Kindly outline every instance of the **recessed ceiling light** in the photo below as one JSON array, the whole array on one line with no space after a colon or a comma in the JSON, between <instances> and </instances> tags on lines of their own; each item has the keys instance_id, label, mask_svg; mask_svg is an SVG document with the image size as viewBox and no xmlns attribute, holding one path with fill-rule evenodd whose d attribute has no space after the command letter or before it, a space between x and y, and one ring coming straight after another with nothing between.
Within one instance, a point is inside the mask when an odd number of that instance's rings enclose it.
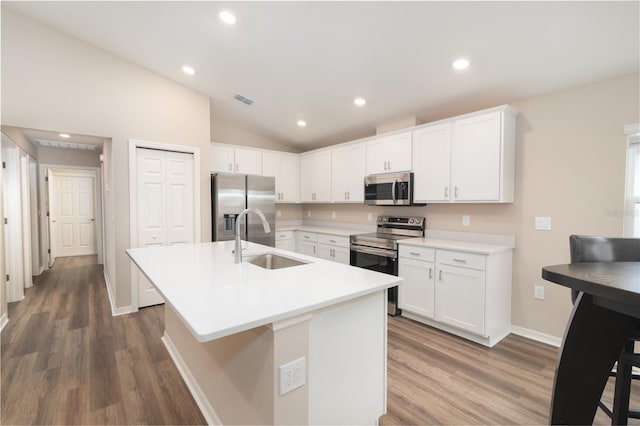
<instances>
[{"instance_id":1,"label":"recessed ceiling light","mask_svg":"<svg viewBox=\"0 0 640 426\"><path fill-rule=\"evenodd\" d=\"M298 126L300 127L304 127L308 124L306 122L302 120L298 120L297 123Z\"/></svg>"},{"instance_id":2,"label":"recessed ceiling light","mask_svg":"<svg viewBox=\"0 0 640 426\"><path fill-rule=\"evenodd\" d=\"M469 60L468 60L464 58L460 58L453 62L452 67L457 70L464 70L468 68L470 64Z\"/></svg>"},{"instance_id":3,"label":"recessed ceiling light","mask_svg":"<svg viewBox=\"0 0 640 426\"><path fill-rule=\"evenodd\" d=\"M60 133L59 136L63 138L70 138L70 135L65 133Z\"/></svg>"},{"instance_id":4,"label":"recessed ceiling light","mask_svg":"<svg viewBox=\"0 0 640 426\"><path fill-rule=\"evenodd\" d=\"M195 71L191 66L185 65L182 67L182 71L186 74L190 75L194 75L195 73Z\"/></svg>"},{"instance_id":5,"label":"recessed ceiling light","mask_svg":"<svg viewBox=\"0 0 640 426\"><path fill-rule=\"evenodd\" d=\"M232 25L236 23L236 17L231 11L227 10L224 10L219 13L219 17L225 24Z\"/></svg>"},{"instance_id":6,"label":"recessed ceiling light","mask_svg":"<svg viewBox=\"0 0 640 426\"><path fill-rule=\"evenodd\" d=\"M366 104L366 100L363 98L359 97L354 99L354 104L357 106L364 106Z\"/></svg>"}]
</instances>

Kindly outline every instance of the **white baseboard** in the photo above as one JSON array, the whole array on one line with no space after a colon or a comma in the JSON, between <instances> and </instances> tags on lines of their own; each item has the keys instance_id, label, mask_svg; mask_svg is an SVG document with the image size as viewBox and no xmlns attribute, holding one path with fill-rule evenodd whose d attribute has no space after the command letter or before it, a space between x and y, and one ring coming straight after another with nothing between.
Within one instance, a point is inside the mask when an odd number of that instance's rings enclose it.
<instances>
[{"instance_id":1,"label":"white baseboard","mask_svg":"<svg viewBox=\"0 0 640 426\"><path fill-rule=\"evenodd\" d=\"M110 304L112 313L112 316L116 316L128 314L137 311L132 308L132 306L116 307L115 303L115 299L113 293L112 294L110 283L106 271L103 270L103 274L108 294Z\"/></svg>"},{"instance_id":2,"label":"white baseboard","mask_svg":"<svg viewBox=\"0 0 640 426\"><path fill-rule=\"evenodd\" d=\"M198 384L190 370L169 336L165 332L161 338L173 361L186 384L206 420L208 425L222 425L222 422L213 408L206 398L203 390Z\"/></svg>"},{"instance_id":3,"label":"white baseboard","mask_svg":"<svg viewBox=\"0 0 640 426\"><path fill-rule=\"evenodd\" d=\"M562 338L554 336L533 330L525 328L518 326L512 325L511 332L514 334L556 347L560 347L562 342Z\"/></svg>"},{"instance_id":4,"label":"white baseboard","mask_svg":"<svg viewBox=\"0 0 640 426\"><path fill-rule=\"evenodd\" d=\"M9 321L8 316L9 315L5 312L0 319L0 331L2 331Z\"/></svg>"}]
</instances>

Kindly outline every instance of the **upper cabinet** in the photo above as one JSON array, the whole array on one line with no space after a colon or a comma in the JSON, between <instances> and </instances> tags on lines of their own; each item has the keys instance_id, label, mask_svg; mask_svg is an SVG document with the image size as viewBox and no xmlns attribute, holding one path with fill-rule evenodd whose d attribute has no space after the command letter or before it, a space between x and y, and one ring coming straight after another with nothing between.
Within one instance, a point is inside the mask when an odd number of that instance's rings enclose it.
<instances>
[{"instance_id":1,"label":"upper cabinet","mask_svg":"<svg viewBox=\"0 0 640 426\"><path fill-rule=\"evenodd\" d=\"M503 203L514 202L515 132L515 113L510 107L506 106L487 112L467 116L463 118L420 128L414 131L414 155L413 159L414 181L414 201L431 203L440 202L498 202Z\"/></svg>"},{"instance_id":2,"label":"upper cabinet","mask_svg":"<svg viewBox=\"0 0 640 426\"><path fill-rule=\"evenodd\" d=\"M333 202L358 202L362 203L364 200L364 179L366 172L365 164L366 160L366 150L365 143L355 143L335 148L331 150L332 160L331 167L332 171L331 175L332 185L331 193Z\"/></svg>"},{"instance_id":3,"label":"upper cabinet","mask_svg":"<svg viewBox=\"0 0 640 426\"><path fill-rule=\"evenodd\" d=\"M300 173L301 189L300 193L302 202L331 202L331 184L332 180L331 173L331 150L323 150L300 155Z\"/></svg>"},{"instance_id":4,"label":"upper cabinet","mask_svg":"<svg viewBox=\"0 0 640 426\"><path fill-rule=\"evenodd\" d=\"M414 183L414 200L417 202L450 201L451 139L451 122L438 125L424 127L414 131L413 138L413 161Z\"/></svg>"},{"instance_id":5,"label":"upper cabinet","mask_svg":"<svg viewBox=\"0 0 640 426\"><path fill-rule=\"evenodd\" d=\"M368 141L366 147L366 175L375 174L404 171L410 171L412 166L412 132L410 131L385 136L381 136Z\"/></svg>"},{"instance_id":6,"label":"upper cabinet","mask_svg":"<svg viewBox=\"0 0 640 426\"><path fill-rule=\"evenodd\" d=\"M262 170L264 176L275 176L276 203L296 203L300 201L299 156L294 154L275 152L262 152Z\"/></svg>"},{"instance_id":7,"label":"upper cabinet","mask_svg":"<svg viewBox=\"0 0 640 426\"><path fill-rule=\"evenodd\" d=\"M218 172L237 173L258 175L262 175L262 152L259 150L244 148L236 148L232 146L211 143L211 172Z\"/></svg>"}]
</instances>

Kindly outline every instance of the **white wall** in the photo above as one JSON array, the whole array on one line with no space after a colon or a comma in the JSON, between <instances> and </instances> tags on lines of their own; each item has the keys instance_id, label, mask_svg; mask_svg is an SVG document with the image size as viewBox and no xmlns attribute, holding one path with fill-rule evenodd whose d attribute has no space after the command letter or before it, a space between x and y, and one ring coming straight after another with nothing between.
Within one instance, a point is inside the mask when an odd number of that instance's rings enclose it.
<instances>
[{"instance_id":1,"label":"white wall","mask_svg":"<svg viewBox=\"0 0 640 426\"><path fill-rule=\"evenodd\" d=\"M40 24L11 10L2 7L2 125L55 131L59 129L78 134L101 135L112 140L110 149L106 150L111 161L105 222L108 259L113 263L105 268L114 291L116 308L130 306L130 262L125 252L129 245L129 210L128 143L129 138L199 147L203 159L209 158L210 127L208 97L179 85L99 49ZM210 222L209 167L201 167L201 233L203 242L210 240Z\"/></svg>"}]
</instances>

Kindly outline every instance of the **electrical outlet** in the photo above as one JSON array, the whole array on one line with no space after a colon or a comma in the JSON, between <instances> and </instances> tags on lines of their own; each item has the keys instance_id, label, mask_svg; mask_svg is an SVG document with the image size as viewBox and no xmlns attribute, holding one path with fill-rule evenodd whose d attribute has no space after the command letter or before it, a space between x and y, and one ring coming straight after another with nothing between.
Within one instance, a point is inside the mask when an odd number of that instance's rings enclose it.
<instances>
[{"instance_id":1,"label":"electrical outlet","mask_svg":"<svg viewBox=\"0 0 640 426\"><path fill-rule=\"evenodd\" d=\"M281 210L277 210L276 212L276 216L279 217L283 216L282 215L282 214Z\"/></svg>"},{"instance_id":2,"label":"electrical outlet","mask_svg":"<svg viewBox=\"0 0 640 426\"><path fill-rule=\"evenodd\" d=\"M541 286L537 285L535 286L534 287L534 298L541 300L544 300L544 286Z\"/></svg>"},{"instance_id":3,"label":"electrical outlet","mask_svg":"<svg viewBox=\"0 0 640 426\"><path fill-rule=\"evenodd\" d=\"M336 218L336 213L337 212L333 211L331 213L331 218L334 219Z\"/></svg>"},{"instance_id":4,"label":"electrical outlet","mask_svg":"<svg viewBox=\"0 0 640 426\"><path fill-rule=\"evenodd\" d=\"M468 215L463 215L462 218L462 225L465 226L469 226L470 224L470 216Z\"/></svg>"},{"instance_id":5,"label":"electrical outlet","mask_svg":"<svg viewBox=\"0 0 640 426\"><path fill-rule=\"evenodd\" d=\"M551 217L535 217L535 229L538 230L551 230Z\"/></svg>"},{"instance_id":6,"label":"electrical outlet","mask_svg":"<svg viewBox=\"0 0 640 426\"><path fill-rule=\"evenodd\" d=\"M368 212L367 215L367 220L370 221L373 219L373 214L372 212Z\"/></svg>"},{"instance_id":7,"label":"electrical outlet","mask_svg":"<svg viewBox=\"0 0 640 426\"><path fill-rule=\"evenodd\" d=\"M279 367L280 379L280 396L306 384L306 379L305 356L296 360L290 362Z\"/></svg>"},{"instance_id":8,"label":"electrical outlet","mask_svg":"<svg viewBox=\"0 0 640 426\"><path fill-rule=\"evenodd\" d=\"M307 211L307 217L311 217L311 211L309 211L311 210Z\"/></svg>"}]
</instances>

